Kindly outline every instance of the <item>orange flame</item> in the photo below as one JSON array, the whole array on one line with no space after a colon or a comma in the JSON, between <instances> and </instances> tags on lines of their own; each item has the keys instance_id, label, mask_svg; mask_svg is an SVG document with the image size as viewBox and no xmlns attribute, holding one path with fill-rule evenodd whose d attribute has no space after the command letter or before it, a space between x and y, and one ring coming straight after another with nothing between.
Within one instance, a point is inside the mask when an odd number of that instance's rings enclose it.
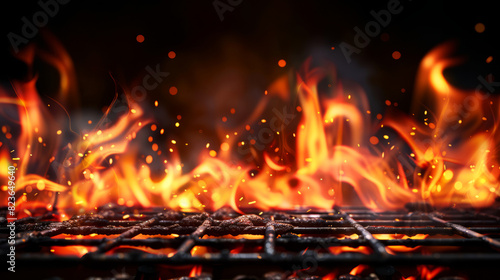
<instances>
[{"instance_id":1,"label":"orange flame","mask_svg":"<svg viewBox=\"0 0 500 280\"><path fill-rule=\"evenodd\" d=\"M137 135L159 127L138 104L130 101L128 111L110 123L98 122L92 130L75 133L65 126L66 111L56 101L45 103L36 90L36 77L27 82L12 82L12 90L0 87L0 102L3 108L2 117L8 121L1 129L7 141L0 144L0 174L3 183L7 178L7 165L16 165L17 209L21 216L26 215L24 210L46 204L52 210L56 192L59 207L91 209L109 202L130 206L162 206L174 209L213 210L227 205L240 212L245 208L272 209L312 208L329 209L333 206L361 203L369 208L384 209L399 208L408 202L427 201L434 205L466 204L478 207L491 205L499 193L500 164L497 159L495 147L498 142L498 100L483 93L457 89L443 77L443 70L460 62L448 55L453 48L449 45L442 45L429 53L421 62L415 94L415 104L431 101L425 109L415 106L413 117L389 110L383 118L373 119L366 96L360 88L345 88L339 80L325 93L317 86L326 78L336 78L323 69L309 69L309 61L296 77L296 91L290 90L288 78L283 77L271 86L251 117L235 131L219 131L225 138L220 150L202 153L198 167L186 172L175 148L175 140L156 144L153 135L147 139L154 143L152 152L146 155L140 152ZM299 116L296 131L281 123L276 130L267 129L278 136L261 152L257 152L256 143L241 141L239 135L256 132L250 125L263 129L276 124L260 117L272 96L287 100L296 95L301 102L294 114ZM48 62L54 64L61 74L60 97L63 102L68 92L75 89L72 64L64 50L50 55L44 54ZM159 164L166 173L160 180L152 178L152 164ZM235 150L250 147L252 162L241 159ZM20 55L30 66L36 51L29 49ZM76 139L65 142L63 134L74 134ZM350 188L356 192L356 198L345 192ZM466 108L459 113L453 111L458 105ZM160 153L164 146L170 147L170 153ZM0 196L4 204L7 193L3 192ZM384 141L370 141L374 137Z\"/></svg>"},{"instance_id":2,"label":"orange flame","mask_svg":"<svg viewBox=\"0 0 500 280\"><path fill-rule=\"evenodd\" d=\"M197 277L201 276L202 271L202 267L201 265L197 265L195 266L194 266L190 272L189 277Z\"/></svg>"},{"instance_id":3,"label":"orange flame","mask_svg":"<svg viewBox=\"0 0 500 280\"><path fill-rule=\"evenodd\" d=\"M357 266L351 270L349 274L352 275L359 275L364 271L370 268L368 267L370 266L364 265L359 265Z\"/></svg>"},{"instance_id":4,"label":"orange flame","mask_svg":"<svg viewBox=\"0 0 500 280\"><path fill-rule=\"evenodd\" d=\"M428 235L426 234L417 234L413 236L409 236L400 234L373 234L374 237L379 240L388 239L424 239L428 237ZM401 246L387 246L387 251L391 254L395 254L394 251L397 252L409 252L414 251L420 248L420 246L411 247Z\"/></svg>"},{"instance_id":5,"label":"orange flame","mask_svg":"<svg viewBox=\"0 0 500 280\"><path fill-rule=\"evenodd\" d=\"M357 247L357 248L346 246L336 246L334 247L330 247L328 248L331 253L337 255L342 253L351 252L360 253L365 255L369 255L371 252L371 251L368 247L364 246Z\"/></svg>"},{"instance_id":6,"label":"orange flame","mask_svg":"<svg viewBox=\"0 0 500 280\"><path fill-rule=\"evenodd\" d=\"M52 246L51 248L51 252L58 255L69 256L76 256L81 257L86 254L90 251L92 247L82 246Z\"/></svg>"}]
</instances>

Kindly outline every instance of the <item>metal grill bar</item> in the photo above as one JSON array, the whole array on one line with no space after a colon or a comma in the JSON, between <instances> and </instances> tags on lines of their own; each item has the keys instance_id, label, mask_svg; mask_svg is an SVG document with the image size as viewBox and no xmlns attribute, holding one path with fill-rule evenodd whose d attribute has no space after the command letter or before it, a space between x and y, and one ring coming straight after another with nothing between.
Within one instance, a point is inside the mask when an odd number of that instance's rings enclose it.
<instances>
[{"instance_id":1,"label":"metal grill bar","mask_svg":"<svg viewBox=\"0 0 500 280\"><path fill-rule=\"evenodd\" d=\"M461 235L465 237L473 238L477 238L482 240L486 242L493 247L498 248L500 248L500 241L492 239L492 238L486 236L475 231L467 228L461 225L456 224L448 222L442 219L438 218L432 214L428 216L434 221L447 225L447 226L452 228Z\"/></svg>"},{"instance_id":2,"label":"metal grill bar","mask_svg":"<svg viewBox=\"0 0 500 280\"><path fill-rule=\"evenodd\" d=\"M411 248L419 246L483 246L487 245L483 240L477 239L434 239L380 239L377 241L386 246L406 246ZM322 242L331 246L349 246L353 247L364 246L370 246L364 239L346 239L306 237L308 238L277 238L274 242L276 246L304 248L310 247L318 244ZM136 239L122 239L120 244L123 245L139 247L148 247L156 249L163 248L176 248L182 244L186 239L186 237L180 237L171 239L156 238ZM103 243L101 239L63 239L39 238L30 242L31 245L42 246L98 246ZM197 245L218 248L226 248L240 245L259 246L263 245L263 241L259 239L230 239L223 238L219 239L201 239L197 241Z\"/></svg>"},{"instance_id":3,"label":"metal grill bar","mask_svg":"<svg viewBox=\"0 0 500 280\"><path fill-rule=\"evenodd\" d=\"M60 223L52 227L47 229L40 232L26 233L21 235L22 237L15 240L14 246L17 248L21 248L25 246L38 238L43 237L51 237L59 234L63 232L69 228L73 226L78 225L79 221L75 219L71 219ZM0 248L3 251L7 251L11 244L4 243ZM38 218L36 216L33 221L37 222L45 217ZM43 215L43 216L52 218L53 213L51 211L50 215Z\"/></svg>"},{"instance_id":4,"label":"metal grill bar","mask_svg":"<svg viewBox=\"0 0 500 280\"><path fill-rule=\"evenodd\" d=\"M376 220L360 220L356 219L357 223L365 227L374 226L390 226L403 227L407 226L418 227L427 227L438 226L442 223L430 220L384 220L380 219ZM344 220L336 221L326 220L312 220L302 219L286 220L277 220L278 222L290 224L299 227L324 227L328 226L335 227L344 227L349 226L348 222ZM102 226L128 227L140 224L142 221L113 220L109 221L104 219L94 219L91 221L82 223L85 224L98 224ZM498 225L500 221L493 220L493 216L491 220L446 220L451 223L458 223L467 227L474 227ZM159 219L157 225L165 227L176 225L179 221L171 220L163 220ZM34 226L33 221L28 223L18 222L15 223L23 230L30 230L29 226ZM43 227L47 227L47 225L53 224L53 222L39 221L36 226ZM213 224L217 224L216 220Z\"/></svg>"},{"instance_id":5,"label":"metal grill bar","mask_svg":"<svg viewBox=\"0 0 500 280\"><path fill-rule=\"evenodd\" d=\"M388 254L386 250L384 245L382 244L375 238L373 236L369 231L357 222L348 214L343 211L339 209L337 209L337 210L349 224L355 228L357 232L361 234L364 239L368 241L368 242L372 248L376 253L385 258L389 255Z\"/></svg>"},{"instance_id":6,"label":"metal grill bar","mask_svg":"<svg viewBox=\"0 0 500 280\"><path fill-rule=\"evenodd\" d=\"M160 214L127 230L114 239L100 244L95 252L88 253L91 254L101 254L106 252L115 247L120 245L123 239L127 238L131 238L139 234L141 229L141 228L151 226L157 223L159 217L161 213Z\"/></svg>"},{"instance_id":7,"label":"metal grill bar","mask_svg":"<svg viewBox=\"0 0 500 280\"><path fill-rule=\"evenodd\" d=\"M180 246L175 255L177 257L187 254L194 247L196 243L196 239L198 239L202 236L203 236L206 230L209 226L210 225L210 221L208 219L204 221L202 225L197 228L184 243Z\"/></svg>"},{"instance_id":8,"label":"metal grill bar","mask_svg":"<svg viewBox=\"0 0 500 280\"><path fill-rule=\"evenodd\" d=\"M263 261L270 261L271 264L278 264L284 266L288 266L299 265L303 263L304 257L300 255L284 254L280 254L279 258L267 259L261 253L247 253L231 254L213 253L208 257L193 257L179 258L148 254L140 256L136 254L130 255L126 254L108 255L92 255L92 257L83 259L73 256L53 256L49 258L43 256L26 254L15 259L21 263L33 266L61 265L73 265L98 263L101 265L137 265L138 263L149 265L161 264L168 265L186 265L190 264L213 265L229 264L238 265L247 265L251 264L264 265ZM455 254L411 255L402 255L394 256L390 255L386 258L381 258L377 255L364 255L349 253L345 253L341 255L323 254L314 255L315 260L319 265L333 267L340 264L349 264L353 265L364 264L379 264L404 265L427 264L451 266L460 266L466 264L470 265L473 264L479 267L484 266L498 265L500 258L499 254L475 254L469 253Z\"/></svg>"},{"instance_id":9,"label":"metal grill bar","mask_svg":"<svg viewBox=\"0 0 500 280\"><path fill-rule=\"evenodd\" d=\"M402 234L406 235L427 234L433 234L452 235L457 232L451 227L410 227L368 226L364 228L373 234ZM89 226L81 226L79 227L64 227L59 229L50 236L53 236L62 233L72 235L88 235L92 234L107 235L119 235L129 230L125 227L105 228ZM345 234L350 235L359 233L356 228L350 227L295 227L290 231L297 234L330 234L334 235ZM180 235L190 234L198 228L191 226L177 227L157 227L151 228L141 228L138 234L149 235L156 235L161 234L165 235L176 234L182 234ZM217 236L236 233L234 231L216 226L208 226L203 233L213 236ZM266 226L254 226L256 227L246 228L241 230L236 234L242 234L265 235ZM498 233L498 228L492 227L471 227L468 229L481 233ZM0 231L7 231L4 226ZM42 237L47 235L38 235Z\"/></svg>"},{"instance_id":10,"label":"metal grill bar","mask_svg":"<svg viewBox=\"0 0 500 280\"><path fill-rule=\"evenodd\" d=\"M240 215L227 209L221 209L211 214L170 212L162 209L135 209L119 208L105 208L97 213L78 216L63 222L56 222L52 215L21 219L16 222L17 238L16 243L17 253L16 260L20 263L35 265L87 265L99 263L105 265L134 264L166 264L170 265L193 264L225 265L234 264L277 265L291 269L293 265L302 265L305 255L314 258L319 265L335 266L341 264L403 264L407 265L424 264L453 265L472 263L478 266L491 265L500 262L500 252L491 248L500 248L500 225L499 210L494 208L480 212L468 210L443 209L439 212L395 211L377 213L365 208L339 208L329 212L307 211L265 212L260 215ZM85 257L52 255L48 250L54 246L84 246L95 247ZM119 246L129 246L141 249L148 247L153 249L170 248L176 251L173 255L156 255L133 250L128 254L109 252ZM343 246L355 248L362 246L374 249L370 254L344 252L334 256L328 249ZM403 246L417 250L411 253L387 254L388 246ZM196 246L208 247L204 256L192 256L190 252ZM0 220L0 241L9 233L5 220ZM93 239L75 239L75 235L91 235L102 235L107 238ZM402 239L403 235L411 236L424 233L427 239ZM418 246L431 247L435 253L422 254ZM5 242L0 244L1 254L5 255L9 245ZM455 248L455 253L438 251L443 247ZM232 248L245 248L239 253L229 253ZM247 234L254 235L256 239L240 238ZM225 235L241 235L233 240ZM145 237L141 235L159 235L163 237ZM59 235L67 236L74 239L67 240ZM399 239L388 239L387 234L394 237ZM358 239L352 234L359 234ZM385 237L377 236L383 233Z\"/></svg>"},{"instance_id":11,"label":"metal grill bar","mask_svg":"<svg viewBox=\"0 0 500 280\"><path fill-rule=\"evenodd\" d=\"M264 248L267 255L271 256L275 254L275 249L276 233L274 225L272 223L268 223L267 227L266 225L265 238L265 246Z\"/></svg>"}]
</instances>

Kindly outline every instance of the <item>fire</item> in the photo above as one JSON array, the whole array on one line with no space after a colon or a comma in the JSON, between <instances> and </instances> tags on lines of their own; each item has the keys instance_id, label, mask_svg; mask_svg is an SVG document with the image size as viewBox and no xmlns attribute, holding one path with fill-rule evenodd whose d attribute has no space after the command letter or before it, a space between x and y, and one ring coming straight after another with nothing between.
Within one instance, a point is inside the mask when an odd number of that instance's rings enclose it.
<instances>
[{"instance_id":1,"label":"fire","mask_svg":"<svg viewBox=\"0 0 500 280\"><path fill-rule=\"evenodd\" d=\"M417 280L415 279L430 280L435 279L441 272L445 271L446 268L442 267L436 267L421 265L417 267L417 269L419 274L419 278L412 276L403 279L408 280Z\"/></svg>"},{"instance_id":2,"label":"fire","mask_svg":"<svg viewBox=\"0 0 500 280\"><path fill-rule=\"evenodd\" d=\"M76 256L81 257L86 254L90 251L92 247L82 246L52 246L50 252L57 255L61 255Z\"/></svg>"},{"instance_id":3,"label":"fire","mask_svg":"<svg viewBox=\"0 0 500 280\"><path fill-rule=\"evenodd\" d=\"M359 265L357 266L351 270L349 274L352 275L359 275L364 271L370 268L368 267L370 266L364 265Z\"/></svg>"},{"instance_id":4,"label":"fire","mask_svg":"<svg viewBox=\"0 0 500 280\"><path fill-rule=\"evenodd\" d=\"M334 247L330 247L328 248L331 253L335 255L336 255L349 252L352 253L358 253L366 255L368 255L372 252L371 249L365 246L362 246L355 248L347 246L336 246Z\"/></svg>"},{"instance_id":5,"label":"fire","mask_svg":"<svg viewBox=\"0 0 500 280\"><path fill-rule=\"evenodd\" d=\"M424 239L428 237L428 235L426 234L417 234L413 236L409 236L400 234L373 234L374 237L379 240L390 239ZM411 247L401 246L387 246L388 252L391 254L397 254L394 252L410 252L418 249L420 246Z\"/></svg>"},{"instance_id":6,"label":"fire","mask_svg":"<svg viewBox=\"0 0 500 280\"><path fill-rule=\"evenodd\" d=\"M96 248L89 246L83 246L76 245L72 246L51 246L50 252L57 255L70 255L77 256L81 257L89 252L92 252ZM110 236L105 236L94 234L84 236L82 235L69 235L61 234L53 237L55 239L64 239L68 240L77 239L99 239L104 238Z\"/></svg>"},{"instance_id":7,"label":"fire","mask_svg":"<svg viewBox=\"0 0 500 280\"><path fill-rule=\"evenodd\" d=\"M337 273L333 272L331 273L330 273L322 277L322 279L327 280L332 280L336 279Z\"/></svg>"},{"instance_id":8,"label":"fire","mask_svg":"<svg viewBox=\"0 0 500 280\"><path fill-rule=\"evenodd\" d=\"M71 129L69 115L63 107L76 87L71 61L60 45L54 43L55 54L38 54L32 47L20 53L20 57L30 67L36 54L56 66L61 76L59 99L44 100L37 92L35 75L29 82L12 81L12 88L0 88L4 136L0 148L0 175L5 183L7 166L13 164L17 167L16 182L18 196L16 208L21 218L30 209L40 205L63 208L90 210L107 203L131 206L160 206L180 210L213 210L227 205L240 212L246 208L271 209L315 208L330 209L335 205L361 204L374 209L402 208L408 202L426 201L434 205L464 204L479 207L491 205L499 193L500 164L497 159L495 148L499 140L498 125L498 100L484 92L463 90L450 85L442 71L461 62L450 56L453 47L447 44L437 47L422 60L414 93L416 105L409 116L390 107L384 116L371 112L364 92L358 87L345 87L328 68L311 69L309 60L297 74L295 88L289 88L290 80L284 76L269 87L255 111L245 123L228 131L220 130L222 144L218 148L208 144L195 169L186 170L176 150L177 142L174 138L163 144L156 140L158 133L168 135L168 128L152 119L141 105L130 100L126 111L117 116L111 116L112 103L100 121L92 123L93 129L75 132ZM261 116L273 97L291 103L295 95L301 104L294 104L291 119L266 119ZM271 140L264 149L257 149L256 139L245 140L244 135L256 135L271 131ZM153 166L160 166L164 173L162 178L153 180ZM249 151L250 161L238 155L238 149ZM324 80L331 81L327 90L319 86ZM146 143L152 150L146 153L139 148ZM140 142L144 135L149 135L147 143ZM2 203L6 203L5 192L1 192ZM351 189L355 191L356 197L345 191ZM155 100L155 111L161 108ZM426 107L418 107L425 101Z\"/></svg>"},{"instance_id":9,"label":"fire","mask_svg":"<svg viewBox=\"0 0 500 280\"><path fill-rule=\"evenodd\" d=\"M197 277L201 276L202 271L202 267L201 265L197 265L193 267L189 275L189 277Z\"/></svg>"},{"instance_id":10,"label":"fire","mask_svg":"<svg viewBox=\"0 0 500 280\"><path fill-rule=\"evenodd\" d=\"M121 252L125 252L133 250L138 250L142 252L157 255L164 255L170 257L174 255L176 251L175 249L170 248L154 249L147 247L140 247L132 246L122 245L109 251L108 254L113 254Z\"/></svg>"}]
</instances>

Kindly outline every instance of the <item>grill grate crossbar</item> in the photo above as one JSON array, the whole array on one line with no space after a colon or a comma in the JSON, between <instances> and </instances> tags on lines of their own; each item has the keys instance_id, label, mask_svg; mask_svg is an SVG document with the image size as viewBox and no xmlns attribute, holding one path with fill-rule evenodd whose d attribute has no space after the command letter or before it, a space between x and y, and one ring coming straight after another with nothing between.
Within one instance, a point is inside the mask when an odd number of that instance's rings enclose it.
<instances>
[{"instance_id":1,"label":"grill grate crossbar","mask_svg":"<svg viewBox=\"0 0 500 280\"><path fill-rule=\"evenodd\" d=\"M291 211L241 215L224 208L212 213L187 213L150 209L141 210L116 207L105 207L97 213L78 216L63 222L54 221L54 215L24 218L16 222L17 233L16 246L18 252L17 261L31 265L70 264L76 265L97 263L104 264L166 264L170 265L193 264L218 264L244 263L261 265L270 263L290 267L302 264L305 254L314 258L318 265L329 265L346 263L355 264L425 264L458 265L466 263L478 265L491 265L500 261L500 228L499 209L488 209L481 212L470 210L443 209L439 212L401 211L376 212L363 208L338 207L331 211ZM56 255L49 252L53 246L86 246L92 248L84 257ZM173 254L155 254L138 251L128 254L117 254L112 250L121 246L157 249L173 249ZM373 251L366 253L354 252L332 253L329 249L342 246L353 248L368 247ZM7 236L8 230L6 221L0 219L0 236ZM394 245L418 249L408 253L392 250ZM75 235L104 235L98 239L76 239ZM193 253L194 246L206 247L208 252L201 255ZM402 235L412 236L425 233L426 239L401 239ZM8 251L9 245L5 242L0 245L3 256ZM439 251L442 247L456 248L456 252ZM419 251L418 246L423 246L430 251ZM229 253L233 248L241 248L237 253ZM395 239L378 236L391 234ZM119 235L110 239L109 235ZM247 235L256 236L249 239Z\"/></svg>"}]
</instances>

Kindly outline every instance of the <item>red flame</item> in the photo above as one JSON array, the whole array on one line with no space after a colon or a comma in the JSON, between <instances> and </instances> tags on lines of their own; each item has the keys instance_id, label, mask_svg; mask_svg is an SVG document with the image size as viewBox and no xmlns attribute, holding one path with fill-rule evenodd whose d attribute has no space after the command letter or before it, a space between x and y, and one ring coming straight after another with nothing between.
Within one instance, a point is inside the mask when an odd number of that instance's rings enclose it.
<instances>
[{"instance_id":1,"label":"red flame","mask_svg":"<svg viewBox=\"0 0 500 280\"><path fill-rule=\"evenodd\" d=\"M433 268L428 266L422 265L416 267L419 273L419 278L412 276L404 279L407 280L418 280L416 279L429 280L436 279L437 275L438 275L446 269L443 267L437 267Z\"/></svg>"}]
</instances>

